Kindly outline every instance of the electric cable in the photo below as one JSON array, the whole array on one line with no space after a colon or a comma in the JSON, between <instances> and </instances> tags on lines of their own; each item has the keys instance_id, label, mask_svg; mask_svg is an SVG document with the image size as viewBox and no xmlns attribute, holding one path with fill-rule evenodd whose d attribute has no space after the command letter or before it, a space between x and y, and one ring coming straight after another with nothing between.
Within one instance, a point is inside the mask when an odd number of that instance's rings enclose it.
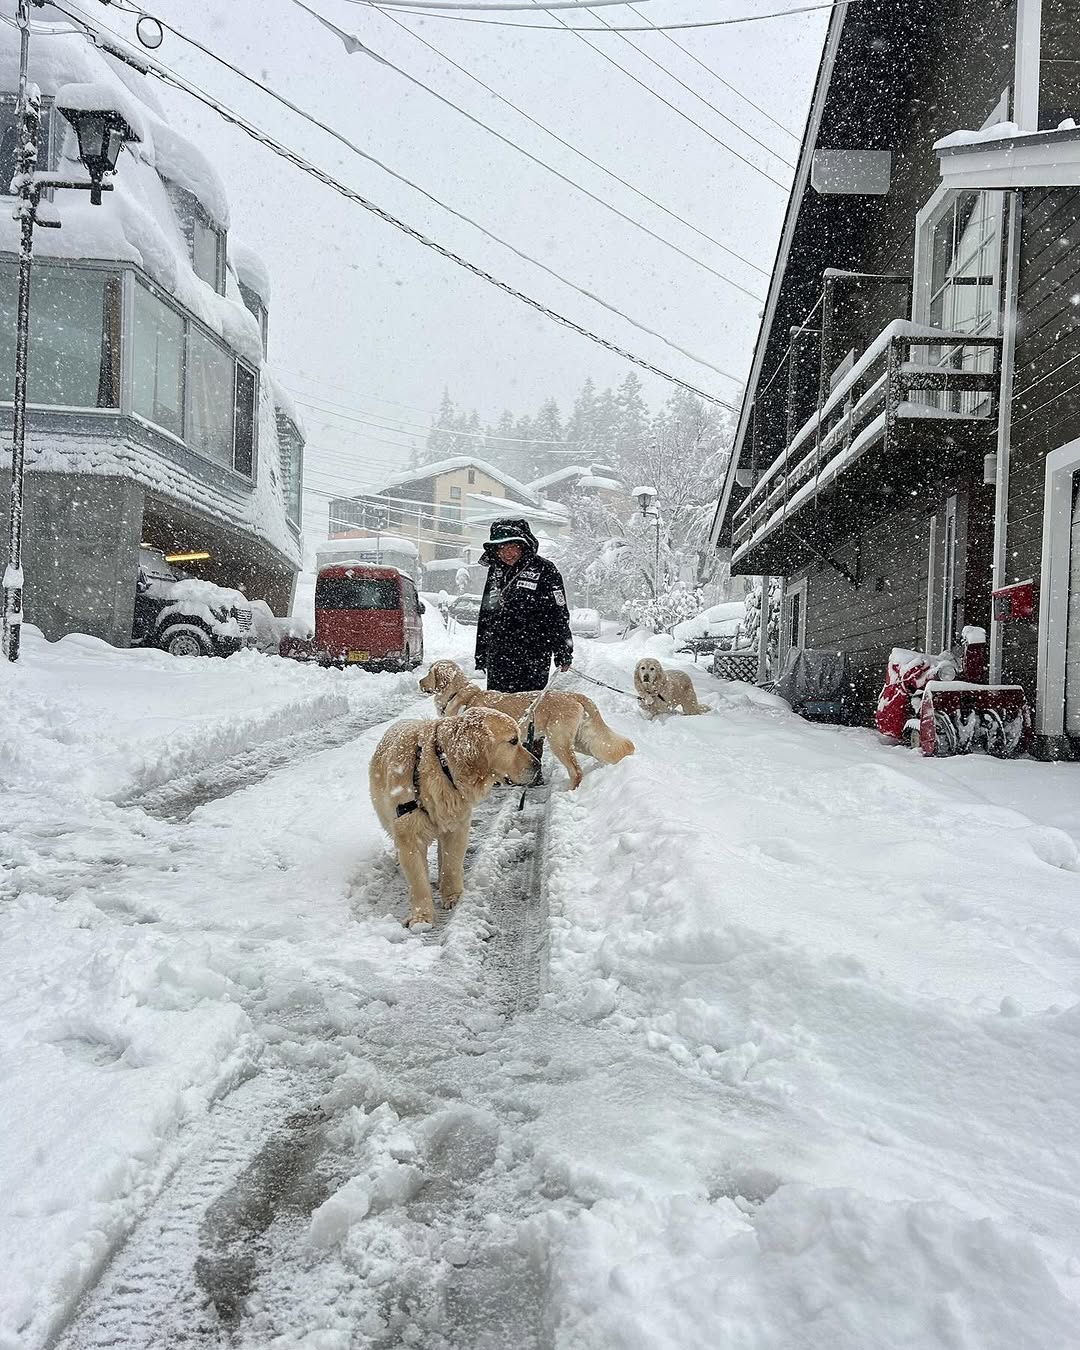
<instances>
[{"instance_id":1,"label":"electric cable","mask_svg":"<svg viewBox=\"0 0 1080 1350\"><path fill-rule=\"evenodd\" d=\"M797 142L801 141L801 136L774 117L765 109L731 83L713 67L701 59L693 50L678 39L673 37L661 26L653 24L648 14L640 15L650 27L648 31L657 32L671 45L681 51L722 85L780 130ZM640 0L631 0L629 7L636 13L636 5Z\"/></svg>"},{"instance_id":2,"label":"electric cable","mask_svg":"<svg viewBox=\"0 0 1080 1350\"><path fill-rule=\"evenodd\" d=\"M606 28L598 26L593 27L574 25L572 32L624 32L673 31L731 26L790 17L818 11L831 11L864 2L861 0L829 0L829 3L815 3L763 14L749 15L713 20L691 21L650 26L646 25L620 25ZM554 33L561 30L553 26L521 23L516 21L478 18L462 14L440 13L436 11L424 11L425 18ZM381 9L397 9L392 0L349 0L349 2ZM412 11L402 10L406 14Z\"/></svg>"},{"instance_id":3,"label":"electric cable","mask_svg":"<svg viewBox=\"0 0 1080 1350\"><path fill-rule=\"evenodd\" d=\"M290 0L296 5L337 36L349 54L360 53L391 70L534 163L565 183L655 240L717 277L759 304L763 301L757 294L660 235L552 166L403 69L377 53L354 35L345 31L300 0Z\"/></svg>"},{"instance_id":4,"label":"electric cable","mask_svg":"<svg viewBox=\"0 0 1080 1350\"><path fill-rule=\"evenodd\" d=\"M539 268L557 281L604 308L626 322L694 360L698 359L654 330L634 319L620 309L573 282L545 264L518 249L474 220L458 211L362 149L343 135L264 83L256 80L241 69L198 41L171 27L175 35L337 140L355 153L414 190L456 218L464 222L525 261ZM739 378L708 362L698 361L736 383L740 383ZM697 259L691 260L739 289L745 289ZM746 291L754 300L759 298Z\"/></svg>"},{"instance_id":5,"label":"electric cable","mask_svg":"<svg viewBox=\"0 0 1080 1350\"><path fill-rule=\"evenodd\" d=\"M434 240L315 165L297 152L260 129L247 119L172 71L124 47L124 39L104 24L100 27L122 45L118 47L106 45L85 16L75 15L53 0L53 7L74 21L84 25L92 39L118 59L189 95L273 153L289 162L306 174L453 263L557 323L641 368L713 404L735 412L735 405L705 391L605 338L498 278L481 267Z\"/></svg>"},{"instance_id":6,"label":"electric cable","mask_svg":"<svg viewBox=\"0 0 1080 1350\"><path fill-rule=\"evenodd\" d=\"M699 228L620 176L562 137L487 84L472 72L457 62L391 13L382 12L382 16L420 43L519 115L593 166L712 244L765 277L770 276L766 270Z\"/></svg>"},{"instance_id":7,"label":"electric cable","mask_svg":"<svg viewBox=\"0 0 1080 1350\"><path fill-rule=\"evenodd\" d=\"M732 126L770 155L777 159L788 168L794 170L795 166L782 154L768 146L739 123L728 117L667 67L638 45L624 33L618 33L621 40L640 56L654 66L717 116ZM781 183L766 171L715 135L683 110L646 84L583 34L581 40L632 80L737 158L773 183L788 191L788 185ZM561 15L555 14L558 25L571 31L576 31ZM612 28L605 17L599 16L604 27Z\"/></svg>"}]
</instances>

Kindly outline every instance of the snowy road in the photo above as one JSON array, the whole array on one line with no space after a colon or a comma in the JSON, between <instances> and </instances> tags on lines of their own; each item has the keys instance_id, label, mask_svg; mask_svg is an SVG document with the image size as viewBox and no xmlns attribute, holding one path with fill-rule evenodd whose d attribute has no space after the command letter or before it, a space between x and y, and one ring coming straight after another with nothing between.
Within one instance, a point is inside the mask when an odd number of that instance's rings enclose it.
<instances>
[{"instance_id":1,"label":"snowy road","mask_svg":"<svg viewBox=\"0 0 1080 1350\"><path fill-rule=\"evenodd\" d=\"M9 1142L0 1155L0 1348L227 1346L250 1350L623 1350L835 1350L1067 1350L1080 1345L1080 1174L1072 1141L1079 1097L1080 811L1067 766L924 761L861 732L808 727L768 698L695 674L715 713L646 725L628 698L588 687L639 751L610 770L593 765L574 795L555 766L550 797L497 793L477 819L465 902L424 935L404 931L405 893L366 797L366 760L388 718L425 710L409 677L349 677L240 661L178 665L61 642L14 689L17 790L2 801L0 1072ZM586 645L584 668L626 689L637 649Z\"/></svg>"}]
</instances>

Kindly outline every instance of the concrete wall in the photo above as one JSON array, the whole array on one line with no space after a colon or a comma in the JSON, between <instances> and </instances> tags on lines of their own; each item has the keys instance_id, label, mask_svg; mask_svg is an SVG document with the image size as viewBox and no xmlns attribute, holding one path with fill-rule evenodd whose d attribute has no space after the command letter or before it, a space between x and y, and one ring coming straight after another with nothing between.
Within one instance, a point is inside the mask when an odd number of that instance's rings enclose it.
<instances>
[{"instance_id":1,"label":"concrete wall","mask_svg":"<svg viewBox=\"0 0 1080 1350\"><path fill-rule=\"evenodd\" d=\"M50 641L72 632L84 632L123 647L130 641L144 503L143 488L128 478L34 472L26 474L23 524L24 614L26 621L39 627ZM10 483L10 472L0 471L0 520L6 556Z\"/></svg>"}]
</instances>

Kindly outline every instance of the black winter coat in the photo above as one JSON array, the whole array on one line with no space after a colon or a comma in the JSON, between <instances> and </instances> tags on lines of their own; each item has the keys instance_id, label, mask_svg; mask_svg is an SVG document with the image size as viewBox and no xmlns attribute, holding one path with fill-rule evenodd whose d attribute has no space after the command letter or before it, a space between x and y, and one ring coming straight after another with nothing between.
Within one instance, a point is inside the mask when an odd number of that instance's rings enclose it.
<instances>
[{"instance_id":1,"label":"black winter coat","mask_svg":"<svg viewBox=\"0 0 1080 1350\"><path fill-rule=\"evenodd\" d=\"M552 656L557 665L569 665L574 657L564 585L558 569L548 560L529 552L510 568L491 560L478 623L475 661L478 668L487 671L487 688L507 692L543 689L549 680Z\"/></svg>"}]
</instances>

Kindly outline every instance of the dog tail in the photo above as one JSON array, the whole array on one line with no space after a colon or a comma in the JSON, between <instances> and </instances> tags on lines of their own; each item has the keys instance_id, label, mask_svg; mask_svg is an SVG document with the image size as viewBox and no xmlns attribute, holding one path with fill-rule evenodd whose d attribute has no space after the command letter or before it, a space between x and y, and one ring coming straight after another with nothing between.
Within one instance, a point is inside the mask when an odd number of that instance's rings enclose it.
<instances>
[{"instance_id":1,"label":"dog tail","mask_svg":"<svg viewBox=\"0 0 1080 1350\"><path fill-rule=\"evenodd\" d=\"M575 748L602 763L613 764L635 752L635 745L631 740L617 733L607 725L595 703L585 695L575 694L574 696L584 708L585 716L575 736Z\"/></svg>"}]
</instances>

